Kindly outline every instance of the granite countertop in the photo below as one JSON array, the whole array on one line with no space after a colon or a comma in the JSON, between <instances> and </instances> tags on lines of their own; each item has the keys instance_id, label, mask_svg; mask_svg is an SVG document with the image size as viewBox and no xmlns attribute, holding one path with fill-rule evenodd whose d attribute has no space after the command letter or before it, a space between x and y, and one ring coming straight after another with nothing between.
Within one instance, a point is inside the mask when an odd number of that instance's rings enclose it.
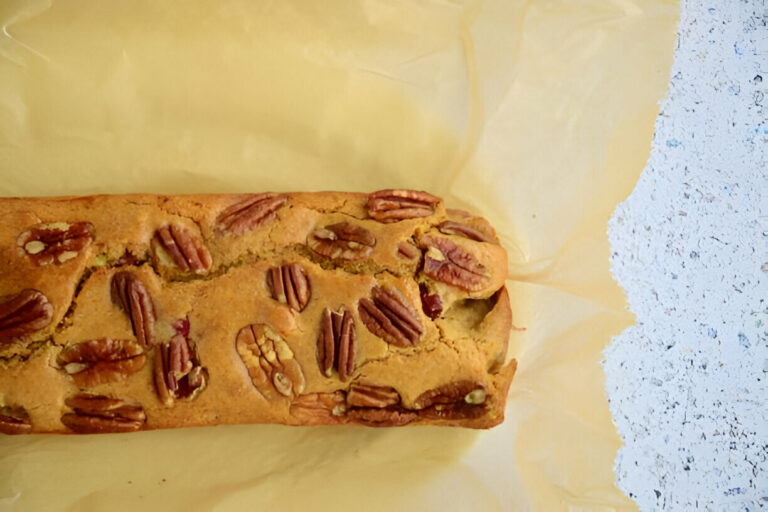
<instances>
[{"instance_id":1,"label":"granite countertop","mask_svg":"<svg viewBox=\"0 0 768 512\"><path fill-rule=\"evenodd\" d=\"M670 87L657 119L651 156L634 192L614 213L609 225L614 276L626 291L631 309L637 316L637 324L616 337L606 352L607 387L612 413L625 444L616 458L617 485L645 510L751 511L768 509L768 165L765 158L768 145L768 8L767 0L683 1Z\"/></svg>"}]
</instances>

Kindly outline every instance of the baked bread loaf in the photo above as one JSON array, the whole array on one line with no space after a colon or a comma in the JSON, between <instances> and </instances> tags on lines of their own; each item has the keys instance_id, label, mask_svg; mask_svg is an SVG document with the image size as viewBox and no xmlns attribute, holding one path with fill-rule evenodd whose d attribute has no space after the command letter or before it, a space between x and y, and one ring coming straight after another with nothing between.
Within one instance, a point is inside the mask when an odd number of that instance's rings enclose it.
<instances>
[{"instance_id":1,"label":"baked bread loaf","mask_svg":"<svg viewBox=\"0 0 768 512\"><path fill-rule=\"evenodd\" d=\"M500 423L516 362L506 357L512 314L506 289L507 255L485 219L445 208L441 199L421 191L385 190L369 194L328 192L320 193L164 196L146 195L0 199L0 433L92 433L242 423L274 423L296 425L358 424L376 426L427 424L487 428Z\"/></svg>"}]
</instances>

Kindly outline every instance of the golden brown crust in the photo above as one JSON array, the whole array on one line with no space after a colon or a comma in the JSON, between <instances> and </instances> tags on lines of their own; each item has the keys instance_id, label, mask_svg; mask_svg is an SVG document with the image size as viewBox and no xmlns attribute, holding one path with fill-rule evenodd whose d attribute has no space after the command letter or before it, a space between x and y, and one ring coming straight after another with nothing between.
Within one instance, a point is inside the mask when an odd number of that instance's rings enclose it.
<instances>
[{"instance_id":1,"label":"golden brown crust","mask_svg":"<svg viewBox=\"0 0 768 512\"><path fill-rule=\"evenodd\" d=\"M146 195L0 199L0 406L7 412L1 432L100 432L242 423L403 425L426 424L487 428L502 422L506 395L516 367L515 359L506 361L512 311L505 287L507 257L486 220L445 209L440 198L423 192L390 190L371 194L330 192L314 193L165 196ZM71 406L82 394L101 397L95 404L131 404L90 411Z\"/></svg>"}]
</instances>

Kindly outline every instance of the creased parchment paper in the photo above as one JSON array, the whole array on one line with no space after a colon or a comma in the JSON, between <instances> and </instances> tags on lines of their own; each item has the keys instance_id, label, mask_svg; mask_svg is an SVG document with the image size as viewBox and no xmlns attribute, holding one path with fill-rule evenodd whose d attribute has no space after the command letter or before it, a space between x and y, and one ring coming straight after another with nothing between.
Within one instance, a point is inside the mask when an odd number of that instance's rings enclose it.
<instances>
[{"instance_id":1,"label":"creased parchment paper","mask_svg":"<svg viewBox=\"0 0 768 512\"><path fill-rule=\"evenodd\" d=\"M342 427L237 426L82 437L26 436L0 438L0 508L6 510L364 510L621 510L635 507L614 485L613 460L620 442L610 417L599 360L610 337L632 323L623 295L610 276L605 225L612 208L629 193L647 158L658 102L666 89L678 12L676 2L657 0L553 0L466 2L348 1L50 1L6 0L0 3L0 196L146 192L161 193L318 190L371 190L390 187L425 189L444 197L447 204L485 212L510 252L510 290L517 330L511 336L511 352L520 360L503 425L488 432L433 428L374 429Z\"/></svg>"}]
</instances>

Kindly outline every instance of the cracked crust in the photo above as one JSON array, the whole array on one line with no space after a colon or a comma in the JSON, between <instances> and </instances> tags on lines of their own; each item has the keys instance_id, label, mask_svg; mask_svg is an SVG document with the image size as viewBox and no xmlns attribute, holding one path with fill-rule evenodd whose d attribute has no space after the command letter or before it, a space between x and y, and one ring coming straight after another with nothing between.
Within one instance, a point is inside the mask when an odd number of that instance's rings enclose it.
<instances>
[{"instance_id":1,"label":"cracked crust","mask_svg":"<svg viewBox=\"0 0 768 512\"><path fill-rule=\"evenodd\" d=\"M29 414L32 432L69 432L60 419L71 411L65 401L80 391L120 398L141 404L146 414L145 429L244 423L321 424L357 423L373 425L399 424L408 417L408 423L487 428L502 422L507 392L517 364L506 356L512 316L505 286L507 252L493 239L479 240L438 229L443 222L468 222L466 214L445 209L441 201L430 215L383 223L368 215L368 194L324 192L286 194L284 203L269 213L270 220L238 234L221 230L220 213L254 196L248 194L179 196L138 195L32 199L0 199L0 298L28 288L41 291L53 307L52 320L46 327L0 346L0 406L21 407ZM128 271L142 281L154 303L156 319L154 327L155 346L148 347L148 361L153 361L151 352L174 337L179 320L186 319L201 363L208 371L207 387L193 399L167 407L154 389L152 363L121 380L82 388L55 363L64 346L102 338L135 339L129 316L110 298L110 284L114 274ZM292 413L292 400L281 395L270 401L256 389L234 346L238 330L250 324L267 324L285 340L306 377L305 395L346 393L350 386L363 381L396 390L401 400L398 410L348 411L341 407L310 418ZM367 328L359 316L358 302L369 297L376 286L390 287L411 303L425 329L418 346L400 347L391 345ZM39 266L16 247L18 235L36 224L91 222L93 238L75 257L57 265ZM345 380L322 373L316 358L318 331L324 308L336 311L345 306L353 315L357 334L355 371ZM429 277L423 270L425 248L415 249L435 236L450 239L484 265L488 272L482 286L467 291ZM158 227L179 225L203 243L213 262L206 273L186 272L158 259L151 246ZM307 237L315 228L347 222L371 232L377 241L368 256L357 260L329 259L307 247ZM484 403L470 414L434 411L420 415L413 410L415 399L427 391L458 381L472 381L487 392ZM271 268L300 263L311 287L311 297L300 311L274 299L266 278ZM422 312L420 287L441 299L442 312L433 319ZM408 255L398 249L405 241L416 253ZM389 415L398 419L388 423L380 418ZM474 217L475 224L483 226L484 218Z\"/></svg>"}]
</instances>

